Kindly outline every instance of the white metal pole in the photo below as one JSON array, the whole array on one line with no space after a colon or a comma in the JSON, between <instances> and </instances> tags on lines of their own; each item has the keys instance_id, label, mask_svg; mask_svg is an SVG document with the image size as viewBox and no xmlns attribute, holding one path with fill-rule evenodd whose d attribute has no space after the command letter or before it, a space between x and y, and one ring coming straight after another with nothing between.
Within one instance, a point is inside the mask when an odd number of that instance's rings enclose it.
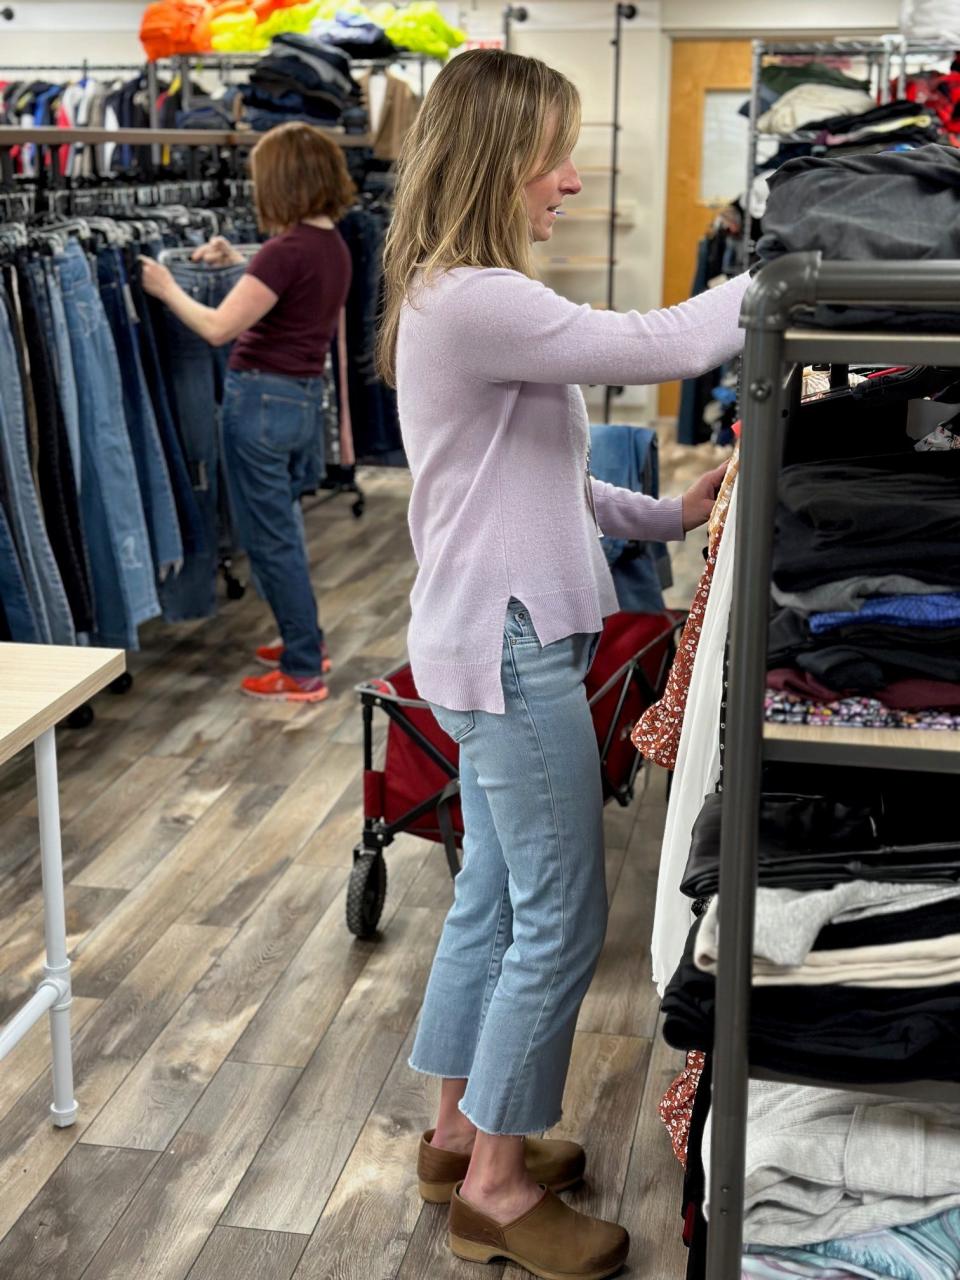
<instances>
[{"instance_id":1,"label":"white metal pole","mask_svg":"<svg viewBox=\"0 0 960 1280\"><path fill-rule=\"evenodd\" d=\"M73 1095L73 1069L70 1024L71 989L70 980L70 962L67 955L65 910L55 734L52 727L42 734L35 743L46 952L45 977L59 986L63 994L50 1011L54 1098L51 1108L54 1124L59 1127L71 1126L76 1119L77 1105Z\"/></svg>"}]
</instances>

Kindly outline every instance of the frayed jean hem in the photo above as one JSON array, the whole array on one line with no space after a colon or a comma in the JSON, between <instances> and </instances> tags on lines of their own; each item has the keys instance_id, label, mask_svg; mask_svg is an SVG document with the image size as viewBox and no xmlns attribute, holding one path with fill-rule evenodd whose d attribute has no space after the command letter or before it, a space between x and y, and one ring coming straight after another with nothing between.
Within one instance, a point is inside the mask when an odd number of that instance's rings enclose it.
<instances>
[{"instance_id":1,"label":"frayed jean hem","mask_svg":"<svg viewBox=\"0 0 960 1280\"><path fill-rule=\"evenodd\" d=\"M458 1109L478 1131L490 1136L518 1137L537 1136L559 1123L562 1118L562 1109L558 1110L554 1117L542 1123L533 1123L518 1129L505 1130L501 1128L490 1128L479 1122L464 1108L462 1099L458 1104Z\"/></svg>"},{"instance_id":2,"label":"frayed jean hem","mask_svg":"<svg viewBox=\"0 0 960 1280\"><path fill-rule=\"evenodd\" d=\"M460 1073L435 1071L430 1069L419 1066L412 1057L408 1059L407 1065L414 1071L429 1077L443 1080L446 1079L469 1079L469 1071L464 1071Z\"/></svg>"}]
</instances>

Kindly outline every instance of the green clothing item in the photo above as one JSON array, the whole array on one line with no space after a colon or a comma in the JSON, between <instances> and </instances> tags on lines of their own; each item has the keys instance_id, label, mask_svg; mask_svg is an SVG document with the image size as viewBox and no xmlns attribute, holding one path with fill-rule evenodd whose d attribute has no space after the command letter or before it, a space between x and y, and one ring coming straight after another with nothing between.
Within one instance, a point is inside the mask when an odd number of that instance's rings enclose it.
<instances>
[{"instance_id":1,"label":"green clothing item","mask_svg":"<svg viewBox=\"0 0 960 1280\"><path fill-rule=\"evenodd\" d=\"M832 85L840 88L857 89L870 92L870 81L856 79L816 61L800 65L784 65L776 64L763 67L761 71L761 84L780 96L800 84L813 82Z\"/></svg>"}]
</instances>

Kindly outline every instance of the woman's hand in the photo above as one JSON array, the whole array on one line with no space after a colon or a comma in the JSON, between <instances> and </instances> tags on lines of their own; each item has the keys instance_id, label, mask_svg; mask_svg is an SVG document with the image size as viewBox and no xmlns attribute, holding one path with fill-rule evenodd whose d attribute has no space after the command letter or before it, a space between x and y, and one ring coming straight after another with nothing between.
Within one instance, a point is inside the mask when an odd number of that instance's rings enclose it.
<instances>
[{"instance_id":1,"label":"woman's hand","mask_svg":"<svg viewBox=\"0 0 960 1280\"><path fill-rule=\"evenodd\" d=\"M172 292L176 287L176 283L170 271L151 258L141 255L139 259L141 266L141 280L145 292L165 302L169 299Z\"/></svg>"},{"instance_id":2,"label":"woman's hand","mask_svg":"<svg viewBox=\"0 0 960 1280\"><path fill-rule=\"evenodd\" d=\"M728 466L726 462L720 466L706 473L687 490L682 499L682 519L684 531L689 531L705 524L708 520Z\"/></svg>"},{"instance_id":3,"label":"woman's hand","mask_svg":"<svg viewBox=\"0 0 960 1280\"><path fill-rule=\"evenodd\" d=\"M245 259L223 236L214 236L210 241L196 249L192 255L192 261L205 263L214 267L221 267L244 264Z\"/></svg>"}]
</instances>

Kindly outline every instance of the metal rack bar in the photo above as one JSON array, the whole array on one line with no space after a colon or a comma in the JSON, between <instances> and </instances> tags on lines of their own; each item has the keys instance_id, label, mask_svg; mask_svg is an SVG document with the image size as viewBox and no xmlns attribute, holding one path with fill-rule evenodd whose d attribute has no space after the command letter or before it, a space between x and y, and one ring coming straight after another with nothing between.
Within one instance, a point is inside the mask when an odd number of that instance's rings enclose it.
<instances>
[{"instance_id":1,"label":"metal rack bar","mask_svg":"<svg viewBox=\"0 0 960 1280\"><path fill-rule=\"evenodd\" d=\"M960 262L824 263L819 252L788 255L764 267L745 297L741 319L747 333L743 369L744 398L737 538L739 550L734 574L725 748L726 766L738 785L724 789L720 857L721 910L719 925L713 1096L713 1132L707 1273L712 1280L739 1280L741 1269L745 1143L750 1069L748 1042L755 902L761 763L773 744L764 740L763 711L776 486L788 413L784 365L798 357L798 342L789 328L796 307L818 303L876 305L880 300L896 306L932 306L960 297ZM906 766L906 751L877 748L872 763L932 770L960 759L960 751L912 749ZM875 334L875 351L892 364L914 362L903 334ZM950 363L960 368L960 341L953 340Z\"/></svg>"},{"instance_id":2,"label":"metal rack bar","mask_svg":"<svg viewBox=\"0 0 960 1280\"><path fill-rule=\"evenodd\" d=\"M264 134L247 131L129 128L116 129L39 127L26 129L0 126L0 149L32 143L39 145L83 144L98 145L110 143L147 146L156 145L202 147L224 146L238 148L253 147ZM373 144L370 135L349 134L340 130L328 129L323 131L342 147L368 147Z\"/></svg>"},{"instance_id":3,"label":"metal rack bar","mask_svg":"<svg viewBox=\"0 0 960 1280\"><path fill-rule=\"evenodd\" d=\"M81 60L76 62L61 64L47 64L31 63L11 64L0 61L0 71L5 72L72 72L93 73L109 72L113 73L138 71L143 72L145 68L143 63L111 64L103 64L91 63Z\"/></svg>"}]
</instances>

